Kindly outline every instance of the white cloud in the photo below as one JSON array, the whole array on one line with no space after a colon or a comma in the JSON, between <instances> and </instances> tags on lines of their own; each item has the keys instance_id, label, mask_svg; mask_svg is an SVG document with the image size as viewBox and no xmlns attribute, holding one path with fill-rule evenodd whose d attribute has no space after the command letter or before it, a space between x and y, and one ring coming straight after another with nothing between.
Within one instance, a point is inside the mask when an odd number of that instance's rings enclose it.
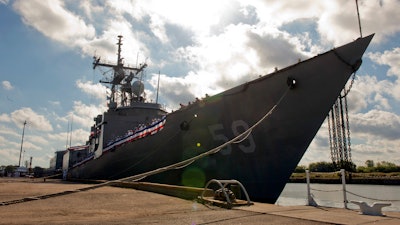
<instances>
[{"instance_id":1,"label":"white cloud","mask_svg":"<svg viewBox=\"0 0 400 225\"><path fill-rule=\"evenodd\" d=\"M123 36L122 40L123 44L122 54L124 58L124 63L127 65L132 66L132 64L136 62L139 52L147 57L151 54L148 48L143 42L144 40L149 39L149 35L139 30L135 30L131 23L121 16L117 18L110 18L105 21L105 28L102 32L101 36L91 39L86 42L82 42L80 46L85 54L92 56L94 53L98 56L101 56L102 63L103 62L115 64L116 60L117 60L116 56L117 48L116 44L118 34ZM139 59L139 62L142 62L141 59ZM147 63L148 63L152 60L148 60Z\"/></svg>"},{"instance_id":2,"label":"white cloud","mask_svg":"<svg viewBox=\"0 0 400 225\"><path fill-rule=\"evenodd\" d=\"M260 1L256 0L252 1L242 0L242 4L247 4L255 6L258 16L262 22L270 26L274 26L276 27L286 23L292 22L300 18L312 18L320 16L325 10L330 3L326 1L322 1L312 2L306 0L292 1L281 1L277 0L267 1ZM334 5L330 5L329 7L334 7Z\"/></svg>"},{"instance_id":3,"label":"white cloud","mask_svg":"<svg viewBox=\"0 0 400 225\"><path fill-rule=\"evenodd\" d=\"M386 42L387 38L392 36L396 33L400 31L400 27L398 26L398 22L396 22L400 20L400 14L397 12L400 7L400 1L377 1L364 0L359 2L360 12L362 29L364 34L377 33L373 40L376 42ZM351 3L352 1L341 0L346 2Z\"/></svg>"},{"instance_id":4,"label":"white cloud","mask_svg":"<svg viewBox=\"0 0 400 225\"><path fill-rule=\"evenodd\" d=\"M67 139L69 139L69 133L67 132L61 132L57 133L49 133L46 135L49 140L54 141L61 144L60 145L61 147L64 143L64 148L65 146L65 142L66 144Z\"/></svg>"},{"instance_id":5,"label":"white cloud","mask_svg":"<svg viewBox=\"0 0 400 225\"><path fill-rule=\"evenodd\" d=\"M384 141L377 140L375 141L360 144L358 143L352 145L352 160L358 165L364 165L365 160L373 160L376 162L383 161L387 161L392 162L398 165L400 164L400 158L398 154L396 154L398 151L398 146L400 145L400 141L389 141L385 139Z\"/></svg>"},{"instance_id":6,"label":"white cloud","mask_svg":"<svg viewBox=\"0 0 400 225\"><path fill-rule=\"evenodd\" d=\"M167 24L172 24L192 30L194 45L178 47L174 54L175 58L174 62L181 62L193 65L195 69L190 70L183 76L184 83L175 78L169 80L170 85L174 79L179 84L186 83L185 87L189 87L190 95L198 96L222 90L244 81L248 80L248 75L266 74L275 67L282 67L294 63L299 59L307 58L314 54L316 49L321 48L314 46L307 35L294 37L277 29L281 25L305 18L312 18L318 24L320 33L328 40L339 42L349 41L357 36L357 29L350 29L352 23L357 24L354 2L343 1L335 2L320 2L298 1L289 3L284 1L270 1L266 3L258 1L237 1L233 3L226 1L204 1L197 3L176 0L165 2L153 1L137 2L133 3L128 1L108 1L102 6L87 1L81 2L80 6L88 17L98 16L100 11L109 18L101 19L104 25L100 37L94 37L93 27L89 25L78 15L73 13L62 3L58 1L44 1L16 2L15 7L22 15L26 22L46 35L64 43L82 37L86 40L78 44L87 55L95 53L106 59L115 61L115 37L119 34L124 34L124 48L123 52L126 62L135 63L138 51L147 56L151 55L151 51L146 44L153 37L157 37L161 44L169 43L168 29ZM40 22L46 18L39 13L34 13L27 9L29 5L35 5L39 12L46 10L55 13L49 13L52 18L52 26L46 26ZM243 24L228 18L229 13L246 18L252 9L253 24ZM101 93L89 91L87 82L77 81L77 85L85 91L98 97ZM212 34L210 28L219 25L224 25L218 34ZM359 7L367 11L372 7L377 6L369 3ZM144 22L148 20L147 27L137 26L136 22ZM57 38L58 33L70 34L74 36L63 35L66 39ZM389 11L390 3L379 7ZM136 21L132 21L125 15L129 15ZM56 21L71 21L66 24ZM76 34L71 29L81 31ZM173 99L177 95L173 95L168 98ZM304 51L312 48L312 52ZM190 79L193 75L198 79ZM53 27L57 27L57 32L54 31Z\"/></svg>"},{"instance_id":7,"label":"white cloud","mask_svg":"<svg viewBox=\"0 0 400 225\"><path fill-rule=\"evenodd\" d=\"M166 34L165 25L165 21L164 21L156 15L155 15L151 17L150 26L150 28L155 36L163 43L165 43L169 41L169 40Z\"/></svg>"},{"instance_id":8,"label":"white cloud","mask_svg":"<svg viewBox=\"0 0 400 225\"><path fill-rule=\"evenodd\" d=\"M71 146L84 145L88 139L90 134L89 129L85 130L78 128L80 129L73 129L72 134L72 139L71 137L71 133L69 132L52 133L48 133L46 136L47 138L57 144L52 145L57 149L65 149L67 145L68 146L69 146L71 141Z\"/></svg>"},{"instance_id":9,"label":"white cloud","mask_svg":"<svg viewBox=\"0 0 400 225\"><path fill-rule=\"evenodd\" d=\"M252 25L256 28L264 30L277 28L284 24L303 19L314 19L318 25L320 34L328 40L336 44L347 42L359 36L355 3L347 0L312 2L304 0L296 1L270 1L266 2L260 1L220 1L216 2L211 0L196 2L174 0L165 2L155 1L142 1L138 2L122 1L107 1L102 5L87 1L82 1L79 6L87 17L95 24L98 20L101 24L95 25L102 37L95 37L94 25L89 24L78 14L72 13L65 4L60 1L33 1L16 1L14 7L22 16L25 22L52 39L56 40L68 45L81 47L85 54L92 54L97 49L98 53L110 59L116 51L108 51L105 55L104 48L95 44L107 42L109 47L114 41L116 35L123 34L126 40L127 48L134 51L126 55L128 61L134 60L137 52L142 51L146 56L150 55L147 46L142 43L151 38L149 30L163 43L167 43L169 39L168 32L166 25L171 24L189 29L194 33L193 39L201 38L210 35L211 27L219 25L229 26L230 24L237 25L241 22L238 18L247 19L251 10ZM382 3L377 1L360 1L361 15L367 27L366 32L370 33L378 30L380 31L373 40L378 41L399 31L396 20L387 18L399 17L396 9L400 3L394 1ZM146 22L148 27L144 27L137 22ZM376 10L381 11L382 13L370 13ZM374 14L374 18L366 16ZM235 15L235 19L228 16ZM376 20L377 16L382 18Z\"/></svg>"},{"instance_id":10,"label":"white cloud","mask_svg":"<svg viewBox=\"0 0 400 225\"><path fill-rule=\"evenodd\" d=\"M49 121L42 115L40 115L35 112L30 108L25 107L11 113L11 118L12 120L17 126L18 127L22 128L23 126L24 121L26 121L28 126L34 129L41 131L52 131L53 129Z\"/></svg>"},{"instance_id":11,"label":"white cloud","mask_svg":"<svg viewBox=\"0 0 400 225\"><path fill-rule=\"evenodd\" d=\"M199 33L208 33L210 26L217 24L219 21L221 13L225 10L230 3L230 1L225 0L215 1L211 0L195 1L169 0L171 1L155 1L152 0L148 1L143 1L137 2L134 6L135 9L129 8L125 11L132 14L132 16L138 19L141 19L149 15L153 15L155 14L169 23L181 25L185 27L189 27Z\"/></svg>"},{"instance_id":12,"label":"white cloud","mask_svg":"<svg viewBox=\"0 0 400 225\"><path fill-rule=\"evenodd\" d=\"M396 78L396 81L393 83L391 83L391 87L384 90L387 91L391 95L398 101L400 101L400 47L396 47L391 50L384 51L383 53L377 52L368 54L368 57L375 62L380 65L385 65L389 66L389 68L387 72L387 76Z\"/></svg>"},{"instance_id":13,"label":"white cloud","mask_svg":"<svg viewBox=\"0 0 400 225\"><path fill-rule=\"evenodd\" d=\"M93 19L94 15L95 14L103 12L103 8L100 6L95 4L93 1L89 0L81 0L79 4L80 8L82 8L86 16L91 20Z\"/></svg>"},{"instance_id":14,"label":"white cloud","mask_svg":"<svg viewBox=\"0 0 400 225\"><path fill-rule=\"evenodd\" d=\"M85 93L98 99L105 101L107 88L101 84L99 83L95 84L94 85L92 81L88 81L84 82L80 80L77 80L76 82L76 86Z\"/></svg>"},{"instance_id":15,"label":"white cloud","mask_svg":"<svg viewBox=\"0 0 400 225\"><path fill-rule=\"evenodd\" d=\"M20 142L21 134L16 134L14 131L7 127L2 126L0 130L0 165L15 165L18 163L20 148ZM18 138L19 143L13 140L18 140L14 138Z\"/></svg>"},{"instance_id":16,"label":"white cloud","mask_svg":"<svg viewBox=\"0 0 400 225\"><path fill-rule=\"evenodd\" d=\"M341 0L329 1L310 1L306 0L292 1L282 1L278 0L268 1L250 1L246 0L241 3L255 6L260 22L273 27L278 27L284 24L292 22L300 19L309 18L315 19L318 25L318 31L323 38L321 41L330 42L334 43L336 46L347 42L360 36L357 16L356 5L354 1ZM400 15L397 10L400 6L400 1L370 1L359 1L359 6L363 36L364 35L376 33L373 41L377 43L384 41L395 33L400 31L397 21L400 19Z\"/></svg>"},{"instance_id":17,"label":"white cloud","mask_svg":"<svg viewBox=\"0 0 400 225\"><path fill-rule=\"evenodd\" d=\"M324 6L318 21L318 29L322 36L336 45L345 43L360 36L357 15L356 6L355 1L339 0L337 1L323 1L325 5ZM400 1L366 1L359 1L359 6L362 30L364 36L372 33L376 33L373 42L378 43L384 41L389 36L400 31L400 28L396 21L400 20L400 15L397 10L400 6Z\"/></svg>"},{"instance_id":18,"label":"white cloud","mask_svg":"<svg viewBox=\"0 0 400 225\"><path fill-rule=\"evenodd\" d=\"M369 107L373 107L379 109L389 109L391 108L388 97L393 89L394 85L387 80L378 80L377 76L362 75L358 75L348 96L348 100L349 110L354 113L356 113L366 109Z\"/></svg>"},{"instance_id":19,"label":"white cloud","mask_svg":"<svg viewBox=\"0 0 400 225\"><path fill-rule=\"evenodd\" d=\"M368 139L370 138L377 139L377 136L386 140L396 140L400 139L400 116L390 112L379 110L374 109L364 114L360 113L354 115L351 119L351 128L354 132L361 133L365 135L371 135Z\"/></svg>"},{"instance_id":20,"label":"white cloud","mask_svg":"<svg viewBox=\"0 0 400 225\"><path fill-rule=\"evenodd\" d=\"M29 135L26 137L26 141L27 140L31 142L37 144L41 146L48 145L49 143L49 141L45 138L43 136L35 135Z\"/></svg>"},{"instance_id":21,"label":"white cloud","mask_svg":"<svg viewBox=\"0 0 400 225\"><path fill-rule=\"evenodd\" d=\"M89 129L83 130L85 129L74 129L72 133L72 146L80 145L84 145L89 138L89 133L90 135Z\"/></svg>"},{"instance_id":22,"label":"white cloud","mask_svg":"<svg viewBox=\"0 0 400 225\"><path fill-rule=\"evenodd\" d=\"M193 88L199 92L197 93L203 92L209 90L209 89L203 86L199 86L192 81L197 79L199 80L203 79L201 75L192 73L190 73L184 77L170 77L163 74L160 75L160 91L162 95L166 101L168 108L175 109L179 108L179 103L186 104L190 101L194 100L196 96L200 97L205 94L201 94L195 95L193 93ZM150 82L153 87L157 87L158 74L154 74Z\"/></svg>"},{"instance_id":23,"label":"white cloud","mask_svg":"<svg viewBox=\"0 0 400 225\"><path fill-rule=\"evenodd\" d=\"M214 94L238 84L252 80L260 75L264 75L272 71L274 67L278 67L282 68L295 63L300 59L305 59L310 57L311 53L303 51L303 42L286 33L280 32L276 30L260 31L249 25L240 24L226 26L223 32L217 35L198 37L195 45L178 48L175 54L176 61L180 61L192 65L193 70L184 75L177 77L169 77L166 75L161 76L161 88L163 95L167 95L171 101L175 100L175 107L179 102L184 103L188 101L193 101L195 97L202 97L206 94ZM157 78L154 75L151 83L155 88Z\"/></svg>"},{"instance_id":24,"label":"white cloud","mask_svg":"<svg viewBox=\"0 0 400 225\"><path fill-rule=\"evenodd\" d=\"M395 152L398 152L398 146L400 146L400 116L390 112L374 109L365 113L350 114L351 149L352 161L358 165L363 165L366 160L371 159L375 161L389 161L400 165L400 156ZM307 165L311 162L326 161L330 161L330 153L328 129L325 121L321 128L302 159L301 164Z\"/></svg>"},{"instance_id":25,"label":"white cloud","mask_svg":"<svg viewBox=\"0 0 400 225\"><path fill-rule=\"evenodd\" d=\"M67 10L63 2L58 0L32 0L30 1L16 1L13 5L16 11L21 14L24 22L28 25L33 27L48 37L67 45L74 46L86 39L90 39L94 37L95 31L92 25L87 25L83 19Z\"/></svg>"},{"instance_id":26,"label":"white cloud","mask_svg":"<svg viewBox=\"0 0 400 225\"><path fill-rule=\"evenodd\" d=\"M352 161L358 165L363 165L365 161L371 159L375 161L389 161L400 165L400 155L396 154L400 145L400 116L390 112L374 109L365 113L350 114L351 152ZM325 121L306 152L300 163L302 165L307 165L312 162L326 161L330 161L330 157L329 135L326 121Z\"/></svg>"},{"instance_id":27,"label":"white cloud","mask_svg":"<svg viewBox=\"0 0 400 225\"><path fill-rule=\"evenodd\" d=\"M14 130L7 126L1 125L0 123L0 134L5 135L9 137L14 137L12 138L19 137L20 139L21 134L18 133ZM7 122L11 122L11 118L10 121Z\"/></svg>"},{"instance_id":28,"label":"white cloud","mask_svg":"<svg viewBox=\"0 0 400 225\"><path fill-rule=\"evenodd\" d=\"M4 113L0 115L0 122L11 122L11 119L9 115Z\"/></svg>"},{"instance_id":29,"label":"white cloud","mask_svg":"<svg viewBox=\"0 0 400 225\"><path fill-rule=\"evenodd\" d=\"M135 7L134 9L135 3L130 1L122 0L110 0L106 1L106 6L111 8L114 12L115 13L119 15L120 14L129 13L133 13L135 9Z\"/></svg>"},{"instance_id":30,"label":"white cloud","mask_svg":"<svg viewBox=\"0 0 400 225\"><path fill-rule=\"evenodd\" d=\"M32 151L41 151L42 149L41 147L29 141L28 138L24 138L23 149L24 152L25 150L25 153L32 153Z\"/></svg>"},{"instance_id":31,"label":"white cloud","mask_svg":"<svg viewBox=\"0 0 400 225\"><path fill-rule=\"evenodd\" d=\"M5 90L12 90L14 88L10 82L8 81L2 81L2 85Z\"/></svg>"},{"instance_id":32,"label":"white cloud","mask_svg":"<svg viewBox=\"0 0 400 225\"><path fill-rule=\"evenodd\" d=\"M17 165L18 163L19 155L19 151L15 151L14 149L4 148L3 147L1 152L0 150L0 165Z\"/></svg>"},{"instance_id":33,"label":"white cloud","mask_svg":"<svg viewBox=\"0 0 400 225\"><path fill-rule=\"evenodd\" d=\"M380 94L376 94L374 100L374 101L378 103L378 105L376 107L379 109L391 109L391 106L390 106L388 98L385 97Z\"/></svg>"},{"instance_id":34,"label":"white cloud","mask_svg":"<svg viewBox=\"0 0 400 225\"><path fill-rule=\"evenodd\" d=\"M93 124L93 118L105 111L107 109L106 105L101 106L97 106L92 104L91 105L87 105L83 103L80 101L75 101L74 103L73 112L73 116L70 121L74 123L72 124L79 124L79 126L83 126L87 128L88 130Z\"/></svg>"},{"instance_id":35,"label":"white cloud","mask_svg":"<svg viewBox=\"0 0 400 225\"><path fill-rule=\"evenodd\" d=\"M400 77L400 47L396 47L391 50L387 50L382 53L378 52L373 53L369 53L367 56L372 60L377 63L381 65L387 65L390 67L387 73L388 76L395 76L398 80Z\"/></svg>"}]
</instances>

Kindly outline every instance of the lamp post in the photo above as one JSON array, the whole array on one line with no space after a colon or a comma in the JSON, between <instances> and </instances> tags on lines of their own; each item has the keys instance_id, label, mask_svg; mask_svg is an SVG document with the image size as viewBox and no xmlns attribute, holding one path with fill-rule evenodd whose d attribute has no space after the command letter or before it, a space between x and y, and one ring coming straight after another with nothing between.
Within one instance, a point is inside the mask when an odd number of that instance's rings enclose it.
<instances>
[{"instance_id":1,"label":"lamp post","mask_svg":"<svg viewBox=\"0 0 400 225\"><path fill-rule=\"evenodd\" d=\"M23 129L21 142L21 146L19 158L19 168L21 165L21 158L23 146L23 142L24 134L25 127L27 123L25 119L23 126Z\"/></svg>"}]
</instances>

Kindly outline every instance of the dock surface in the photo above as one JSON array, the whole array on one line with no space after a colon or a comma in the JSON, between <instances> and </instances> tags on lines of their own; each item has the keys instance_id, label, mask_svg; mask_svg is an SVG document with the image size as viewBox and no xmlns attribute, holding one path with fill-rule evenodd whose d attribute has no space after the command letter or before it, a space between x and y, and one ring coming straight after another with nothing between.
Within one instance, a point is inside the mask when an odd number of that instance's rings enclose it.
<instances>
[{"instance_id":1,"label":"dock surface","mask_svg":"<svg viewBox=\"0 0 400 225\"><path fill-rule=\"evenodd\" d=\"M259 203L249 206L236 207L232 209L226 209L214 206L203 205L198 202L136 189L107 186L81 191L74 192L75 190L93 186L93 184L84 184L65 182L58 180L48 180L44 183L42 179L16 178L0 178L0 203L21 199L28 200L17 203L6 205L0 205L0 224L191 224L294 224L298 225L307 224L400 224L400 212L384 212L385 216L376 216L360 215L359 211L325 207L297 206L279 206L271 204ZM37 200L37 196L49 195L70 192L70 193Z\"/></svg>"}]
</instances>

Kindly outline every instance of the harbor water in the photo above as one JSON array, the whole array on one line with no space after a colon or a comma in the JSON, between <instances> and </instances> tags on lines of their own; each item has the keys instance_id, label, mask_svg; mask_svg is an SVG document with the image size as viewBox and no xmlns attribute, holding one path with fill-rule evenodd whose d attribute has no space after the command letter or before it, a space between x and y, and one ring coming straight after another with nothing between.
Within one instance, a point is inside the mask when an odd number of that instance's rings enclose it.
<instances>
[{"instance_id":1,"label":"harbor water","mask_svg":"<svg viewBox=\"0 0 400 225\"><path fill-rule=\"evenodd\" d=\"M400 186L396 185L374 185L346 184L346 194L348 202L347 207L350 209L359 209L358 206L349 201L364 201L370 205L376 202L384 202L393 204L382 209L382 211L391 211L400 212ZM343 188L342 184L314 184L310 183L311 194L318 205L339 208L344 208L343 195ZM307 205L307 183L287 183L276 203L278 205L286 206Z\"/></svg>"}]
</instances>

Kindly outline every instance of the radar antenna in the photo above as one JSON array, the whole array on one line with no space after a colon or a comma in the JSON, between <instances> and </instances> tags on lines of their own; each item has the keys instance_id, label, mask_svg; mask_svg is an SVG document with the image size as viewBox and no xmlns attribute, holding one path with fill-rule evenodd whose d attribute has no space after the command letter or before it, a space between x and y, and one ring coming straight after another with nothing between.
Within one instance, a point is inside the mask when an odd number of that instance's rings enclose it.
<instances>
[{"instance_id":1,"label":"radar antenna","mask_svg":"<svg viewBox=\"0 0 400 225\"><path fill-rule=\"evenodd\" d=\"M144 101L144 98L138 94L140 92L133 92L131 83L134 78L138 78L139 74L147 67L147 63L140 64L138 68L134 67L124 66L123 59L121 56L122 36L123 35L119 35L117 44L118 48L117 55L117 64L112 64L101 62L100 57L93 56L93 69L99 66L112 68L112 75L104 80L100 80L100 84L101 83L111 84L111 92L109 97L109 103L108 105L110 109L114 109L120 106L130 106L133 101Z\"/></svg>"}]
</instances>

